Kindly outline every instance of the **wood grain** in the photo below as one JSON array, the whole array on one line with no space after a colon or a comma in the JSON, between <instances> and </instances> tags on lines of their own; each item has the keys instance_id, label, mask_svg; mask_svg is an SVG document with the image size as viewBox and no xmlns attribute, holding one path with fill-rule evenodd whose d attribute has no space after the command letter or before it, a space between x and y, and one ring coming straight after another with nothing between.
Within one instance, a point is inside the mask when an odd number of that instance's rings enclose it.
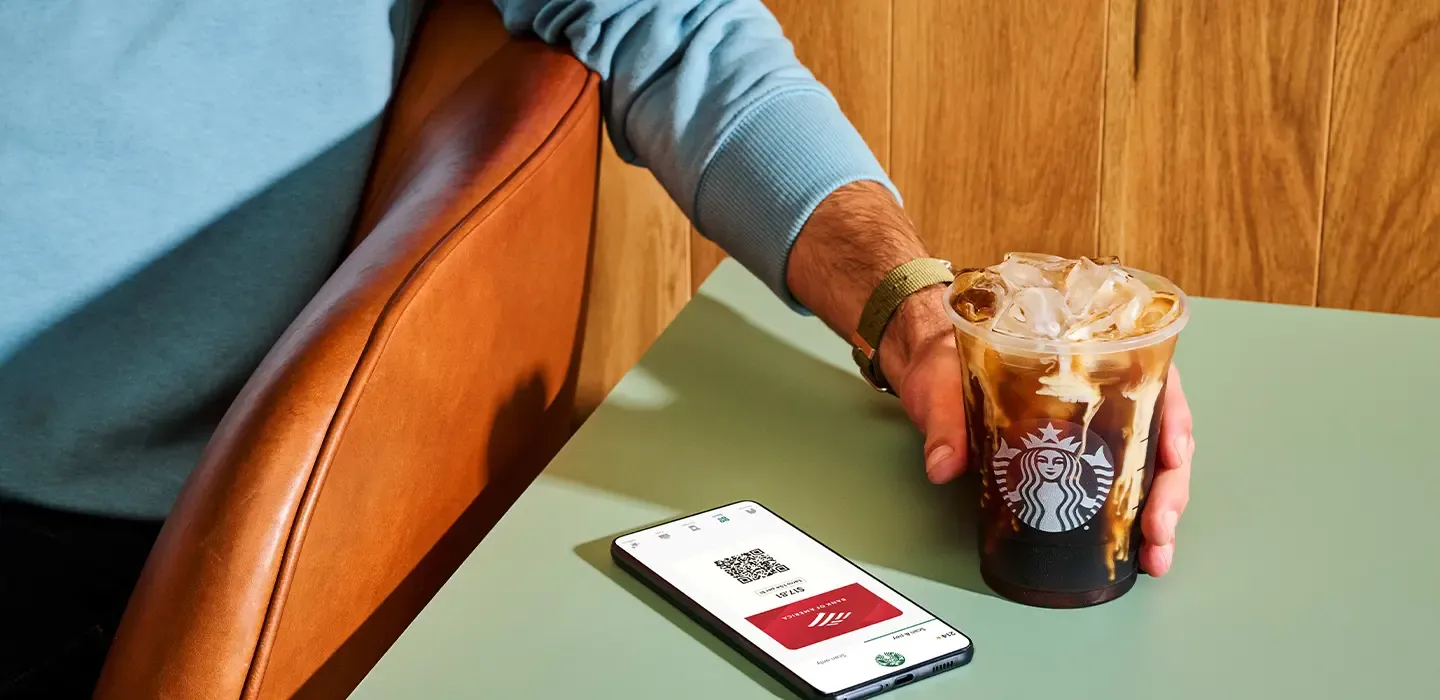
<instances>
[{"instance_id":1,"label":"wood grain","mask_svg":"<svg viewBox=\"0 0 1440 700\"><path fill-rule=\"evenodd\" d=\"M692 226L690 237L689 279L691 292L697 292L709 275L728 256L717 244L702 236Z\"/></svg>"},{"instance_id":2,"label":"wood grain","mask_svg":"<svg viewBox=\"0 0 1440 700\"><path fill-rule=\"evenodd\" d=\"M890 81L891 11L890 0L846 0L842 2L807 0L764 0L794 46L797 57L833 94L843 110L883 165L889 164L890 116ZM725 258L725 253L711 241L694 233L691 250L691 286L696 290L718 263Z\"/></svg>"},{"instance_id":3,"label":"wood grain","mask_svg":"<svg viewBox=\"0 0 1440 700\"><path fill-rule=\"evenodd\" d=\"M772 11L795 48L796 56L834 95L844 112L883 164L888 164L890 113L889 100L890 96L891 0L846 0L842 2L816 2L812 0L766 0L766 4Z\"/></svg>"},{"instance_id":4,"label":"wood grain","mask_svg":"<svg viewBox=\"0 0 1440 700\"><path fill-rule=\"evenodd\" d=\"M1371 0L1342 3L1339 19L1333 116L1330 142L1318 301L1324 306L1440 316L1440 0Z\"/></svg>"},{"instance_id":5,"label":"wood grain","mask_svg":"<svg viewBox=\"0 0 1440 700\"><path fill-rule=\"evenodd\" d=\"M689 221L649 171L623 163L608 139L603 137L596 209L596 237L591 269L585 339L577 388L577 419L588 415L625 373L629 370L690 297Z\"/></svg>"},{"instance_id":6,"label":"wood grain","mask_svg":"<svg viewBox=\"0 0 1440 700\"><path fill-rule=\"evenodd\" d=\"M1138 32L1126 42L1123 31L1112 31L1108 61L1101 253L1119 255L1126 263L1165 274L1192 294L1302 304L1313 304L1318 261L1320 216L1336 6L1335 0L1116 0L1111 12L1112 28L1128 23Z\"/></svg>"},{"instance_id":7,"label":"wood grain","mask_svg":"<svg viewBox=\"0 0 1440 700\"><path fill-rule=\"evenodd\" d=\"M933 252L965 267L996 263L1007 251L1028 250L1070 255L1095 253L1106 0L983 0L949 3L926 0L894 0L894 73L891 170L911 215Z\"/></svg>"}]
</instances>

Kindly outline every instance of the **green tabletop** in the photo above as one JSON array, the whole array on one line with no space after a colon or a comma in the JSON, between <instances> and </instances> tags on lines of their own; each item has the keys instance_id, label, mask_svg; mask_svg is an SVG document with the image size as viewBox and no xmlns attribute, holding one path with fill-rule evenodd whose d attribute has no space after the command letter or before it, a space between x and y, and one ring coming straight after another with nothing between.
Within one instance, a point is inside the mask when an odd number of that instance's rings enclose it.
<instances>
[{"instance_id":1,"label":"green tabletop","mask_svg":"<svg viewBox=\"0 0 1440 700\"><path fill-rule=\"evenodd\" d=\"M759 500L974 638L977 653L971 665L890 693L886 698L1440 698L1440 542L1440 320L1199 299L1177 354L1196 419L1197 450L1191 504L1179 528L1176 565L1165 579L1142 579L1132 592L1114 603L1071 612L1029 608L995 597L979 579L972 524L976 483L934 487L924 480L919 437L893 400L869 390L850 362L848 347L814 318L796 317L740 266L727 261L407 630L354 693L359 698L791 698L784 688L612 564L607 543L623 531L741 499Z\"/></svg>"}]
</instances>

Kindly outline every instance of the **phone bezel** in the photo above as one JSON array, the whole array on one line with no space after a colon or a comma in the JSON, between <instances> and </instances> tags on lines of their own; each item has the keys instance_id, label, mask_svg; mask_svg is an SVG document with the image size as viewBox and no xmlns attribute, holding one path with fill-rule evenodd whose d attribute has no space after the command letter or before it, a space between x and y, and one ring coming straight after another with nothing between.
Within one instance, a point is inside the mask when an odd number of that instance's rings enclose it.
<instances>
[{"instance_id":1,"label":"phone bezel","mask_svg":"<svg viewBox=\"0 0 1440 700\"><path fill-rule=\"evenodd\" d=\"M969 643L962 649L929 659L908 668L897 670L831 693L826 693L814 687L783 664L751 642L740 633L641 562L619 545L620 541L645 531L711 512L745 504L754 504L869 577L938 621L939 617L864 568L827 545L764 504L752 499L743 499L652 524L615 536L610 547L612 558L618 565L702 626L706 628L790 689L808 700L835 700L858 697L872 697L897 687L893 681L907 674L915 674L915 681L934 674L933 667L947 661L956 661L955 665L940 672L953 670L969 663L973 657L974 641L970 636L947 622L941 622L961 633ZM872 694L857 696L852 694L881 684L885 687Z\"/></svg>"}]
</instances>

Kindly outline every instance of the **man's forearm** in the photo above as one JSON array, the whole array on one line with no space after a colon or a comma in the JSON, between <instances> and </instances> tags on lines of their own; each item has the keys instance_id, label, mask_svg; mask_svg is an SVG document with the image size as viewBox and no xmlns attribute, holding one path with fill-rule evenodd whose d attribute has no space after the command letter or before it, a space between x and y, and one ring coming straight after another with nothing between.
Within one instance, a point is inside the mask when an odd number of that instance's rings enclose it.
<instances>
[{"instance_id":1,"label":"man's forearm","mask_svg":"<svg viewBox=\"0 0 1440 700\"><path fill-rule=\"evenodd\" d=\"M889 190L875 182L863 181L841 187L824 200L815 210L802 229L787 263L786 276L790 291L796 299L845 339L853 340L863 307L881 279L894 268L913 259L929 256L908 218ZM942 303L943 289L936 287L911 295L894 315L884 334L879 351L882 371L895 388L899 390L910 351L936 335L950 332L943 315L934 312Z\"/></svg>"},{"instance_id":2,"label":"man's forearm","mask_svg":"<svg viewBox=\"0 0 1440 700\"><path fill-rule=\"evenodd\" d=\"M786 286L786 259L803 224L819 201L843 183L867 179L890 185L883 168L827 89L797 59L778 22L762 0L494 0L511 31L532 31L547 41L568 45L580 61L603 77L605 120L617 153L627 161L648 167L704 236L716 242L787 302L798 307Z\"/></svg>"}]
</instances>

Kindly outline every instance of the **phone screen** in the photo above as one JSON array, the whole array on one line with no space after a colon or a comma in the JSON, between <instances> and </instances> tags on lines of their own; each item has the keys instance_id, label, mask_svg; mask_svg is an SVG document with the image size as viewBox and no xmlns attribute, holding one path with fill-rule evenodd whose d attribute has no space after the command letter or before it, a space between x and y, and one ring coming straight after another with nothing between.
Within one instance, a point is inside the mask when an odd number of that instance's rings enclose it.
<instances>
[{"instance_id":1,"label":"phone screen","mask_svg":"<svg viewBox=\"0 0 1440 700\"><path fill-rule=\"evenodd\" d=\"M615 545L821 693L834 693L965 649L971 643L968 638L762 506L743 501L617 538Z\"/></svg>"}]
</instances>

